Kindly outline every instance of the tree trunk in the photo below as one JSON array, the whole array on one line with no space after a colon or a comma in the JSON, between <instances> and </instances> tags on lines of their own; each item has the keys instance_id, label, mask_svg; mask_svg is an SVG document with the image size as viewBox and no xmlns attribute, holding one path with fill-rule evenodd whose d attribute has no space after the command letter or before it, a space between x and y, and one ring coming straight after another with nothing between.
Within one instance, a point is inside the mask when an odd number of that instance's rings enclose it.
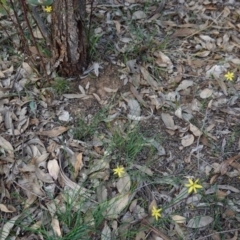
<instances>
[{"instance_id":1,"label":"tree trunk","mask_svg":"<svg viewBox=\"0 0 240 240\"><path fill-rule=\"evenodd\" d=\"M53 69L57 69L57 72L63 76L76 76L80 74L86 62L86 44L83 21L85 17L85 8L86 4L85 0L55 0L52 5L53 9L52 16L52 63Z\"/></svg>"}]
</instances>

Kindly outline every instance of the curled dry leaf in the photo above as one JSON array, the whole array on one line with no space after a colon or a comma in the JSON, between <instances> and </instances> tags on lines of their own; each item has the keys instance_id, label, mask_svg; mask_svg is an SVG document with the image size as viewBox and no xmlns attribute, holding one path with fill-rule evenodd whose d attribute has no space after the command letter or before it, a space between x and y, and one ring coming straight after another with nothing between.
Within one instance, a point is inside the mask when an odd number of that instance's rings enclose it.
<instances>
[{"instance_id":1,"label":"curled dry leaf","mask_svg":"<svg viewBox=\"0 0 240 240\"><path fill-rule=\"evenodd\" d=\"M48 163L48 165L47 165L50 176L55 180L57 180L60 169L58 163L56 159L52 159L54 160L49 160Z\"/></svg>"},{"instance_id":2,"label":"curled dry leaf","mask_svg":"<svg viewBox=\"0 0 240 240\"><path fill-rule=\"evenodd\" d=\"M182 216L178 215L174 215L170 217L172 218L172 220L177 223L185 223L186 222L186 218Z\"/></svg>"},{"instance_id":3,"label":"curled dry leaf","mask_svg":"<svg viewBox=\"0 0 240 240\"><path fill-rule=\"evenodd\" d=\"M36 132L36 134L50 137L56 137L67 131L70 128L62 126L61 126L59 127L53 128L52 130L46 131Z\"/></svg>"},{"instance_id":4,"label":"curled dry leaf","mask_svg":"<svg viewBox=\"0 0 240 240\"><path fill-rule=\"evenodd\" d=\"M207 50L205 51L201 51L196 53L195 56L204 58L205 57L206 57L212 52Z\"/></svg>"},{"instance_id":5,"label":"curled dry leaf","mask_svg":"<svg viewBox=\"0 0 240 240\"><path fill-rule=\"evenodd\" d=\"M3 204L0 204L0 211L4 212L9 213L15 212L16 211L10 210Z\"/></svg>"},{"instance_id":6,"label":"curled dry leaf","mask_svg":"<svg viewBox=\"0 0 240 240\"><path fill-rule=\"evenodd\" d=\"M190 123L190 131L197 137L202 135L202 132L194 125Z\"/></svg>"},{"instance_id":7,"label":"curled dry leaf","mask_svg":"<svg viewBox=\"0 0 240 240\"><path fill-rule=\"evenodd\" d=\"M184 136L181 141L181 144L185 147L190 146L194 141L194 136L191 134L187 134L189 135Z\"/></svg>"}]
</instances>

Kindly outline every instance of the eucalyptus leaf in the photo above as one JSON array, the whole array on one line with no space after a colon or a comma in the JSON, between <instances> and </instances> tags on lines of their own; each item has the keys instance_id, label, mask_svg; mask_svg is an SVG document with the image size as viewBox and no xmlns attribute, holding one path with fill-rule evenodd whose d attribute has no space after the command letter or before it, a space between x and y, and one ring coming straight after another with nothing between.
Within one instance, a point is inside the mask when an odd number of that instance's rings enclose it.
<instances>
[{"instance_id":1,"label":"eucalyptus leaf","mask_svg":"<svg viewBox=\"0 0 240 240\"><path fill-rule=\"evenodd\" d=\"M30 109L32 113L36 114L37 104L33 101L31 101L29 105L30 107Z\"/></svg>"}]
</instances>

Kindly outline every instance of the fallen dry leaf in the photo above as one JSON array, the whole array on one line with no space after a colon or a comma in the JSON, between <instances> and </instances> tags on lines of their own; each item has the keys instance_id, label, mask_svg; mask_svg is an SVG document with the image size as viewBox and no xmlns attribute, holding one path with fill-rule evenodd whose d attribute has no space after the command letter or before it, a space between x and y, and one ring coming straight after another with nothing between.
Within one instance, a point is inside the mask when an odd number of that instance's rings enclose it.
<instances>
[{"instance_id":1,"label":"fallen dry leaf","mask_svg":"<svg viewBox=\"0 0 240 240\"><path fill-rule=\"evenodd\" d=\"M221 175L227 174L226 173L228 169L228 166L233 163L233 162L239 158L240 158L240 154L237 155L226 160L222 163L220 167L220 171Z\"/></svg>"},{"instance_id":2,"label":"fallen dry leaf","mask_svg":"<svg viewBox=\"0 0 240 240\"><path fill-rule=\"evenodd\" d=\"M193 81L191 80L183 80L178 86L176 89L176 91L179 91L184 90L193 85Z\"/></svg>"},{"instance_id":3,"label":"fallen dry leaf","mask_svg":"<svg viewBox=\"0 0 240 240\"><path fill-rule=\"evenodd\" d=\"M77 153L76 160L74 166L74 178L76 178L78 176L79 172L82 168L83 167L82 154L84 153L79 153L78 155Z\"/></svg>"},{"instance_id":4,"label":"fallen dry leaf","mask_svg":"<svg viewBox=\"0 0 240 240\"><path fill-rule=\"evenodd\" d=\"M194 141L194 136L192 134L188 134L186 135L182 138L181 143L184 147L190 146Z\"/></svg>"},{"instance_id":5,"label":"fallen dry leaf","mask_svg":"<svg viewBox=\"0 0 240 240\"><path fill-rule=\"evenodd\" d=\"M111 234L111 230L106 221L105 220L104 226L102 230L101 236L101 240L111 240L112 239Z\"/></svg>"},{"instance_id":6,"label":"fallen dry leaf","mask_svg":"<svg viewBox=\"0 0 240 240\"><path fill-rule=\"evenodd\" d=\"M55 180L57 180L60 169L58 163L56 159L52 159L54 160L49 160L48 163L48 165L47 165L50 176Z\"/></svg>"},{"instance_id":7,"label":"fallen dry leaf","mask_svg":"<svg viewBox=\"0 0 240 240\"><path fill-rule=\"evenodd\" d=\"M214 219L210 216L199 216L195 217L189 220L188 225L187 223L187 227L192 228L199 228L204 227L212 223Z\"/></svg>"},{"instance_id":8,"label":"fallen dry leaf","mask_svg":"<svg viewBox=\"0 0 240 240\"><path fill-rule=\"evenodd\" d=\"M133 20L144 19L146 18L146 13L143 11L137 11L133 13L132 18Z\"/></svg>"},{"instance_id":9,"label":"fallen dry leaf","mask_svg":"<svg viewBox=\"0 0 240 240\"><path fill-rule=\"evenodd\" d=\"M195 136L197 137L202 135L202 132L194 125L190 123L190 130L194 135Z\"/></svg>"},{"instance_id":10,"label":"fallen dry leaf","mask_svg":"<svg viewBox=\"0 0 240 240\"><path fill-rule=\"evenodd\" d=\"M15 216L5 223L2 229L0 236L0 240L5 240L8 236L15 223L15 222L21 215L22 214Z\"/></svg>"},{"instance_id":11,"label":"fallen dry leaf","mask_svg":"<svg viewBox=\"0 0 240 240\"><path fill-rule=\"evenodd\" d=\"M51 222L51 225L55 234L57 235L55 236L62 237L62 235L60 227L59 220L58 219L54 217Z\"/></svg>"},{"instance_id":12,"label":"fallen dry leaf","mask_svg":"<svg viewBox=\"0 0 240 240\"><path fill-rule=\"evenodd\" d=\"M171 73L173 70L173 64L169 57L167 55L160 51L158 51L154 53L155 58L156 57L155 61L158 66L163 67L168 69L168 73Z\"/></svg>"},{"instance_id":13,"label":"fallen dry leaf","mask_svg":"<svg viewBox=\"0 0 240 240\"><path fill-rule=\"evenodd\" d=\"M116 184L117 188L119 193L125 193L129 192L129 191L131 187L131 180L129 174L125 173L123 177L119 178L119 179Z\"/></svg>"},{"instance_id":14,"label":"fallen dry leaf","mask_svg":"<svg viewBox=\"0 0 240 240\"><path fill-rule=\"evenodd\" d=\"M48 131L36 132L37 135L39 135L51 137L56 137L67 131L69 128L67 127L62 126L54 128L53 129Z\"/></svg>"},{"instance_id":15,"label":"fallen dry leaf","mask_svg":"<svg viewBox=\"0 0 240 240\"><path fill-rule=\"evenodd\" d=\"M217 190L216 195L219 200L221 200L225 199L225 198L228 194L226 192L219 190Z\"/></svg>"},{"instance_id":16,"label":"fallen dry leaf","mask_svg":"<svg viewBox=\"0 0 240 240\"><path fill-rule=\"evenodd\" d=\"M122 211L128 204L129 200L129 193L125 193L123 194L119 194L114 197L108 202L107 207L105 211L105 217L108 219L114 219L118 218L118 216Z\"/></svg>"},{"instance_id":17,"label":"fallen dry leaf","mask_svg":"<svg viewBox=\"0 0 240 240\"><path fill-rule=\"evenodd\" d=\"M195 29L189 28L180 28L182 29L177 29L172 36L173 38L176 37L186 37L190 35L194 35L192 34L199 32Z\"/></svg>"},{"instance_id":18,"label":"fallen dry leaf","mask_svg":"<svg viewBox=\"0 0 240 240\"><path fill-rule=\"evenodd\" d=\"M201 91L200 96L203 100L204 99L208 98L212 95L213 91L210 89L206 88L205 89Z\"/></svg>"},{"instance_id":19,"label":"fallen dry leaf","mask_svg":"<svg viewBox=\"0 0 240 240\"><path fill-rule=\"evenodd\" d=\"M185 223L186 222L186 218L182 216L178 215L174 215L170 217L172 218L172 220L177 223Z\"/></svg>"},{"instance_id":20,"label":"fallen dry leaf","mask_svg":"<svg viewBox=\"0 0 240 240\"><path fill-rule=\"evenodd\" d=\"M152 88L157 90L159 87L157 81L154 80L153 77L151 77L150 73L143 67L140 68L140 69L143 76L143 77Z\"/></svg>"},{"instance_id":21,"label":"fallen dry leaf","mask_svg":"<svg viewBox=\"0 0 240 240\"><path fill-rule=\"evenodd\" d=\"M2 137L0 135L0 146L8 152L9 156L9 157L14 158L14 150L10 142L9 142Z\"/></svg>"},{"instance_id":22,"label":"fallen dry leaf","mask_svg":"<svg viewBox=\"0 0 240 240\"><path fill-rule=\"evenodd\" d=\"M139 102L140 103L144 106L147 107L147 105L145 101L144 101L142 97L138 92L136 88L132 85L130 88L130 89L133 94L135 98L136 96L136 98Z\"/></svg>"},{"instance_id":23,"label":"fallen dry leaf","mask_svg":"<svg viewBox=\"0 0 240 240\"><path fill-rule=\"evenodd\" d=\"M166 113L162 113L161 116L162 119L166 127L171 130L176 130L177 127L176 127L174 123L173 118L170 114Z\"/></svg>"},{"instance_id":24,"label":"fallen dry leaf","mask_svg":"<svg viewBox=\"0 0 240 240\"><path fill-rule=\"evenodd\" d=\"M9 210L4 204L0 204L0 211L8 213L16 212L13 210Z\"/></svg>"}]
</instances>

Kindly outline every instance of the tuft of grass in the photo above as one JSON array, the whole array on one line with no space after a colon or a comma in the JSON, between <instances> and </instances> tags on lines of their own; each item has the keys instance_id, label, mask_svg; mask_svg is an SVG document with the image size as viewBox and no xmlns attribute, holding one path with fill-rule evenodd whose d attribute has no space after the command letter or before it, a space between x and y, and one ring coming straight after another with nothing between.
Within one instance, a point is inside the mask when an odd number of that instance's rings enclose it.
<instances>
[{"instance_id":1,"label":"tuft of grass","mask_svg":"<svg viewBox=\"0 0 240 240\"><path fill-rule=\"evenodd\" d=\"M94 61L95 59L95 61L100 57L98 53L98 48L97 50L99 39L100 39L100 35L97 35L93 33L93 32L92 30L88 36L88 53L89 59Z\"/></svg>"},{"instance_id":2,"label":"tuft of grass","mask_svg":"<svg viewBox=\"0 0 240 240\"><path fill-rule=\"evenodd\" d=\"M133 161L136 157L138 153L140 153L144 146L145 141L143 137L140 133L138 127L134 127L133 129L131 125L129 125L126 129L124 133L122 129L118 129L113 132L112 137L111 148L115 151L115 155L118 157L125 159L127 161Z\"/></svg>"},{"instance_id":3,"label":"tuft of grass","mask_svg":"<svg viewBox=\"0 0 240 240\"><path fill-rule=\"evenodd\" d=\"M97 114L90 119L82 118L78 118L76 125L73 129L73 135L75 139L82 140L86 140L92 137L97 130L100 125L101 122L106 118L107 114L107 109L101 109Z\"/></svg>"},{"instance_id":4,"label":"tuft of grass","mask_svg":"<svg viewBox=\"0 0 240 240\"><path fill-rule=\"evenodd\" d=\"M69 91L70 89L70 83L64 78L60 77L56 77L53 82L52 85L52 87L56 93L60 95Z\"/></svg>"}]
</instances>

